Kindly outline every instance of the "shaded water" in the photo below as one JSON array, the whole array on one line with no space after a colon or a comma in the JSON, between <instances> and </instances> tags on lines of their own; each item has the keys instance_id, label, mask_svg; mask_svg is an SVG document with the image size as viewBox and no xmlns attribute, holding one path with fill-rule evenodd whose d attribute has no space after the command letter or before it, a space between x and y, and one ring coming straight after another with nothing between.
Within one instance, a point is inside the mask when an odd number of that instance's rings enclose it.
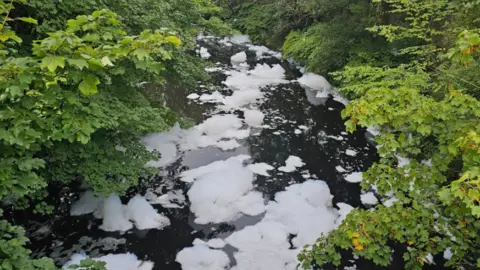
<instances>
[{"instance_id":1,"label":"shaded water","mask_svg":"<svg viewBox=\"0 0 480 270\"><path fill-rule=\"evenodd\" d=\"M223 151L213 146L185 153L173 164L149 181L145 181L138 187L132 188L122 201L126 203L130 197L138 193L143 195L147 189L163 188L163 190L182 189L186 195L188 185L178 180L180 172L240 154L252 155L252 163L264 162L276 167L283 165L290 154L300 157L307 165L291 173L283 173L274 169L269 177L258 175L255 182L255 190L261 191L266 199L273 199L275 194L293 183L301 183L310 178L324 180L328 185L333 196L333 203L342 202L361 208L359 184L350 183L344 180L344 175L353 172L365 171L378 157L375 148L367 139L365 130L359 130L352 134L346 133L340 113L345 106L331 98L324 104L316 98L314 93L301 87L296 81L262 89L266 97L260 108L265 114L265 124L271 127L251 131L253 135L242 141L242 146L232 151ZM45 221L29 221L29 231L35 256L52 256L60 266L67 261L72 253L85 251L92 257L109 253L133 252L141 260L149 260L155 263L154 269L177 270L182 268L175 261L176 254L185 247L191 246L195 238L205 239L224 238L233 232L258 222L261 218L244 216L230 223L201 225L193 223L194 217L189 210L188 202L184 208L163 208L157 204L153 206L170 219L171 225L161 230L131 230L124 234L106 232L98 229L101 220L94 219L92 215L74 217L68 216L68 204L73 194L61 194L64 199L59 207L63 207L56 218ZM203 42L201 45L207 48L212 55L211 61L220 66L230 66L230 57L238 52L247 51L249 66L253 67L257 63L281 64L286 71L287 80L295 80L302 75L294 66L274 58L257 60L254 53L249 51L242 45L234 45L230 47L219 46L214 42ZM203 120L214 107L210 104L200 105L186 99L187 91L174 85L168 87L158 99L168 106L199 123ZM220 72L214 74L214 86L224 92L230 92L221 85L226 76ZM368 262L357 261L358 269L373 269ZM234 248L228 246L224 249L234 263L232 255ZM359 154L351 156L345 154L347 149L354 149ZM298 134L294 130L306 125L307 130ZM337 166L344 168L348 172L338 173ZM155 87L150 86L149 91L155 92ZM242 112L238 111L237 115L242 116Z\"/></svg>"}]
</instances>

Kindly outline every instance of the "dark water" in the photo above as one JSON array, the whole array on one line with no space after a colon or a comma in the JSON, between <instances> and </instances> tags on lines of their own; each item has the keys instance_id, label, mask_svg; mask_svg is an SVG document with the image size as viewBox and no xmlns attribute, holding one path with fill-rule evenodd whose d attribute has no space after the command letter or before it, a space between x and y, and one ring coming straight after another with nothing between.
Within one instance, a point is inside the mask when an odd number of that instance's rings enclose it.
<instances>
[{"instance_id":1,"label":"dark water","mask_svg":"<svg viewBox=\"0 0 480 270\"><path fill-rule=\"evenodd\" d=\"M347 183L335 167L340 165L349 172L365 171L378 158L375 147L367 140L365 131L361 130L347 135L340 113L344 106L330 98L324 105L313 105L312 102L318 104L312 92L305 90L295 82L278 86L273 90L268 87L264 90L266 98L260 108L266 114L265 123L275 128L259 130L259 134L244 140L241 147L233 151L224 151L211 147L187 153L161 174L129 191L129 195L121 199L125 204L130 197L138 193L144 194L147 188L158 187L166 183L171 183L165 190L182 188L185 194L189 187L177 180L179 173L184 170L205 165L217 160L221 160L240 154L248 154L252 156L252 162L264 162L276 167L283 165L290 154L299 157L307 164L297 171L286 174L276 170L271 171L272 177L257 176L256 189L264 193L265 197L273 199L275 193L284 190L286 186L306 181L302 174L310 174L312 178L326 181L334 197L332 203L344 202L355 207L363 207L360 201L360 184ZM231 223L202 225L194 224L188 205L180 209L165 209L158 205L153 206L170 219L171 225L161 230L140 230L134 229L124 234L104 232L98 229L102 221L94 219L92 215L73 217L68 216L69 203L77 196L65 190L60 195L63 199L59 203L56 216L52 219L35 221L25 216L19 216L18 220L28 221L28 229L32 242L31 246L35 256L52 256L60 266L68 260L71 254L85 250L89 256L103 255L107 253L118 253L131 252L137 255L140 260L149 260L155 263L154 269L177 270L182 268L175 261L176 254L185 247L191 246L194 239L224 238L234 231L259 221L261 217L244 217ZM210 42L202 43L212 55L211 61L227 67L230 63L230 56L238 52L247 51L249 63L252 69L256 63L280 64L285 68L288 81L301 76L300 72L288 63L274 58L256 60L254 52L249 52L244 46L220 47ZM213 106L195 104L185 98L188 92L177 85L166 86L167 90L157 97L163 103L198 122L204 119ZM223 92L227 92L220 83L225 79L225 75L216 72L212 84ZM359 269L373 269L372 264L358 259L355 263ZM293 132L300 125L308 126L308 130L298 135ZM354 157L344 154L347 148L356 150L358 154ZM402 269L401 264L395 262L390 269ZM327 135L344 137L341 141L326 137ZM157 88L151 85L148 91L155 92ZM231 254L234 249L227 247L227 252ZM277 130L280 134L274 135Z\"/></svg>"}]
</instances>

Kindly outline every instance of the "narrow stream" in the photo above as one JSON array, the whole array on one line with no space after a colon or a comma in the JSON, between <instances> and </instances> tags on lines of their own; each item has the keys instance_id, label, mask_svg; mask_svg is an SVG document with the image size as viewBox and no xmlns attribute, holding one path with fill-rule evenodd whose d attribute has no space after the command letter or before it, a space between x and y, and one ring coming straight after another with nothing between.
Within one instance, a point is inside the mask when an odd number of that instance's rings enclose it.
<instances>
[{"instance_id":1,"label":"narrow stream","mask_svg":"<svg viewBox=\"0 0 480 270\"><path fill-rule=\"evenodd\" d=\"M84 252L91 257L129 252L137 256L138 260L154 262L153 269L161 270L218 269L296 269L295 254L306 243L311 243L324 229L326 233L337 225L350 207L368 207L377 199L369 194L361 198L359 172L365 171L378 157L369 133L363 130L347 134L340 113L346 101L328 89L318 89L321 80L311 74L305 75L294 65L282 60L276 52L245 42L245 37L239 36L231 39L200 37L198 51L216 65L208 70L215 79L214 90L202 85L195 94L187 93L172 86L162 99L169 107L196 121L197 126L189 130L174 128L170 132L148 136L145 140L146 145L162 153L162 159L156 165L162 170L157 176L130 190L127 196L120 198L125 206L137 193L145 197L161 215L170 219L170 224L160 229L139 229L138 223L126 232L100 230L105 221L90 214L71 216L67 214L42 222L30 221L29 231L35 256L51 256L60 267L70 259L72 254ZM353 267L358 263L350 260L345 266ZM68 197L74 194L63 194Z\"/></svg>"}]
</instances>

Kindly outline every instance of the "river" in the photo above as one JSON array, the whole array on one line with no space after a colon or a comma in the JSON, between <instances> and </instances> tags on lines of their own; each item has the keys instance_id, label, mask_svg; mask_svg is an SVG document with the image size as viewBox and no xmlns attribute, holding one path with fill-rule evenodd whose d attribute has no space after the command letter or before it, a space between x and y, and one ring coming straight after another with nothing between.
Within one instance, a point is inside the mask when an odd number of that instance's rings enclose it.
<instances>
[{"instance_id":1,"label":"river","mask_svg":"<svg viewBox=\"0 0 480 270\"><path fill-rule=\"evenodd\" d=\"M372 193L362 194L359 184L360 174L379 158L371 141L372 135L361 128L352 134L346 133L341 114L347 101L336 94L321 77L311 74L302 74L301 69L288 61L283 61L278 53L246 42L246 36L237 36L231 39L199 37L199 53L215 65L208 70L213 76L213 86L199 84L197 91L189 92L174 86L168 87L159 99L169 107L196 122L195 132L178 128L162 134L153 134L144 138L147 146L164 154L160 162L152 165L161 168L159 174L129 190L128 195L121 198L122 204L131 206L130 199L139 194L139 206L147 199L160 214L157 218L168 218L170 224L151 229L144 229L138 220L156 212L134 209L141 216L127 232L105 231L106 214L100 219L91 214L70 216L70 203L77 200L79 194L62 194L64 214L45 220L29 221L28 230L35 256L51 256L60 267L70 259L72 254L84 252L92 258L108 254L132 253L141 261L150 261L157 270L222 269L233 267L237 269L295 269L295 255L302 246L311 242L322 233L333 229L351 207L371 207L377 199ZM369 269L369 264L347 256L344 262L345 269ZM144 264L142 269L151 269L152 264Z\"/></svg>"}]
</instances>

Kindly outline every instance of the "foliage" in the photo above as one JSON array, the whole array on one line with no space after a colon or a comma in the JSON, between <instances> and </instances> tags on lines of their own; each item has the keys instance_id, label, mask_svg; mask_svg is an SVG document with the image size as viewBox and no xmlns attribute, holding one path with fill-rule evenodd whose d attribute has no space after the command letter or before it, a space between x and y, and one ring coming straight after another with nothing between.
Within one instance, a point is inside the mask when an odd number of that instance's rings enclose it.
<instances>
[{"instance_id":1,"label":"foliage","mask_svg":"<svg viewBox=\"0 0 480 270\"><path fill-rule=\"evenodd\" d=\"M67 268L69 269L73 269L92 270L105 270L106 268L106 263L102 261L97 261L90 259L84 259L86 260L82 260L79 265L71 265Z\"/></svg>"},{"instance_id":2,"label":"foliage","mask_svg":"<svg viewBox=\"0 0 480 270\"><path fill-rule=\"evenodd\" d=\"M17 208L29 206L29 202L35 202L34 213L49 213L54 209L42 201L48 194L45 188L53 181L68 185L73 182L83 182L93 188L96 193L109 194L113 192L121 194L129 187L136 184L139 177L149 172L144 165L149 160L159 157L147 151L140 141L141 136L149 132L166 130L177 121L176 115L167 108L160 105L153 107L137 87L141 80L160 81L168 63L184 44L176 33L164 28L157 30L143 30L135 34L127 34L128 29L114 12L106 10L95 11L90 15L81 15L65 22L66 28L52 32L44 32L45 38L26 42L14 31L20 22L37 25L37 20L29 17L13 17L15 5L26 5L27 1L15 0L10 2L0 1L0 15L2 19L0 35L0 122L4 128L0 131L0 198L3 203L11 204ZM28 241L21 227L11 225L5 220L0 220L0 269L56 269L50 259L31 260L26 246ZM91 269L103 269L99 263L84 262L79 266Z\"/></svg>"},{"instance_id":3,"label":"foliage","mask_svg":"<svg viewBox=\"0 0 480 270\"><path fill-rule=\"evenodd\" d=\"M329 263L339 266L341 257L337 252L342 249L352 251L355 255L371 260L378 265L389 266L393 243L408 247L403 255L407 269L420 269L428 262L427 256L441 254L449 247L453 256L444 265L468 268L480 267L478 247L480 227L480 136L480 117L477 82L480 74L476 72L467 76L469 66L478 66L478 35L475 29L460 29L460 23L455 20L458 13L462 21L467 7L448 1L416 1L384 0L390 9L389 13L402 18L398 23L372 26L368 30L392 42L403 41L406 47L400 48L399 53L405 56L403 65L378 67L369 63L347 65L344 70L332 74L340 86L339 90L354 99L342 113L350 132L360 127L378 126L383 131L376 139L381 159L365 172L362 188L369 190L373 185L384 203L373 210L355 209L346 219L338 229L321 238L309 249L305 249L299 256L302 267L307 268L314 264L322 266ZM455 41L450 35L456 31L461 32ZM405 159L409 162L400 165L398 159ZM467 8L479 7L478 3Z\"/></svg>"},{"instance_id":4,"label":"foliage","mask_svg":"<svg viewBox=\"0 0 480 270\"><path fill-rule=\"evenodd\" d=\"M25 232L23 228L19 226L10 225L6 220L0 220L0 259L0 269L5 270L17 269L32 270L52 270L57 269L54 265L52 260L45 258L34 260L29 259L30 250L26 249L25 246L29 240L25 236ZM2 214L0 210L0 215Z\"/></svg>"},{"instance_id":5,"label":"foliage","mask_svg":"<svg viewBox=\"0 0 480 270\"><path fill-rule=\"evenodd\" d=\"M222 11L209 0L165 0L161 1L155 0L102 0L70 1L38 0L29 2L25 8L28 14L40 22L40 26L36 28L37 36L43 36L47 33L61 29L67 20L78 15L88 14L96 10L109 9L116 13L125 24L125 29L128 34L136 35L145 29L168 29L173 34L177 35L182 41L183 45L172 50L174 57L165 63L169 75L180 79L188 86L193 86L199 80L203 80L207 78L204 72L205 63L192 56L195 48L195 37L200 31L222 35L230 34L233 30L216 16Z\"/></svg>"},{"instance_id":6,"label":"foliage","mask_svg":"<svg viewBox=\"0 0 480 270\"><path fill-rule=\"evenodd\" d=\"M327 1L301 0L291 1L283 0L279 1L265 0L258 1L243 1L232 8L234 13L233 25L248 34L255 42L261 42L274 47L281 48L285 57L293 60L297 63L305 66L308 71L324 74L341 68L348 62L357 61L361 62L368 61L382 65L389 64L395 56L389 51L388 45L384 40L368 34L365 28L371 25L377 20L375 12L378 7L369 0L355 1L346 0L336 1Z\"/></svg>"}]
</instances>

